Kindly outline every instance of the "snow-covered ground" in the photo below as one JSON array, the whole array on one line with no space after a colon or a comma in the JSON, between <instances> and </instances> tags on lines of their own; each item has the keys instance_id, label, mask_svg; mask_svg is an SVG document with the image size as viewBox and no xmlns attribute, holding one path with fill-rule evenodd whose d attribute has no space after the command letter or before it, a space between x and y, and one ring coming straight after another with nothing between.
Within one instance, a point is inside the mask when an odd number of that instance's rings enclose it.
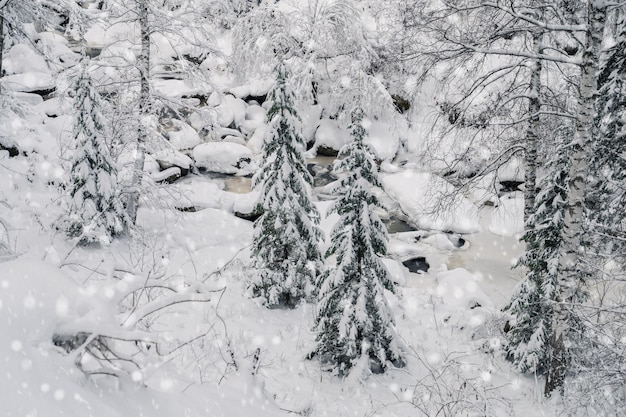
<instances>
[{"instance_id":1,"label":"snow-covered ground","mask_svg":"<svg viewBox=\"0 0 626 417\"><path fill-rule=\"evenodd\" d=\"M53 232L25 226L28 217L16 211L5 212L4 218L11 227L9 237L24 254L4 264L0 290L0 308L5 315L1 356L4 360L3 409L6 416L66 415L123 416L135 415L168 416L198 416L206 413L217 416L271 416L295 414L314 416L401 416L434 415L441 409L448 415L526 415L532 405L534 415L545 415L530 400L538 397L535 382L515 375L500 355L498 310L515 285L517 275L509 266L522 249L514 236L498 236L488 231L494 208L481 208L481 231L461 236L466 242L459 248L452 243L458 236L434 231L416 241L417 232L391 235L390 256L399 261L410 255L425 255L431 267L427 274L413 274L395 262L395 274L404 274L404 282L397 295L388 294L404 346L407 365L383 375L352 374L345 381L321 370L319 362L305 359L314 345L312 304L305 304L294 310L268 310L246 294L252 224L232 216L233 205L246 204L247 194L231 194L206 177L190 177L175 188L201 210L185 214L171 209L143 208L139 214L142 242L140 247L123 240L101 250L75 248ZM134 266L173 280L183 279L204 284L217 291L211 302L166 309L150 323L168 355L142 358L149 365L138 373L122 379L104 376L88 378L75 367L72 356L50 342L55 331L95 319L99 326L119 326L122 315L111 300L126 288L121 281L113 286L103 277ZM16 177L12 185L3 184L3 192L31 190L30 200L13 199L12 204L39 207L52 204L53 195L44 188L34 189L25 178ZM321 223L327 234L335 221L331 218ZM18 160L4 160L4 172ZM327 202L318 207L324 213Z\"/></svg>"},{"instance_id":2,"label":"snow-covered ground","mask_svg":"<svg viewBox=\"0 0 626 417\"><path fill-rule=\"evenodd\" d=\"M399 286L398 294L387 293L402 343L407 366L378 375L355 371L344 380L322 370L318 361L305 359L314 347L313 321L314 306L306 302L294 310L268 310L246 293L251 273L249 248L252 237L252 223L234 216L234 212L251 213L257 195L250 192L250 177L223 174L249 175L254 171L265 133L263 103L244 102L246 95L262 96L270 89L267 79L237 86L224 74L202 110L189 115L188 122L174 122L167 133L168 146L148 155L146 169L154 180L165 179L164 170L187 171L201 167L210 173L192 173L172 184L156 184L148 178L135 234L102 247L78 248L55 227L62 208L66 140L72 124L70 105L61 97L45 99L27 92L54 87L55 70L24 44L14 46L6 56L4 87L15 89L17 99L35 108L7 110L0 117L4 147L19 145L22 154L11 158L8 151L0 151L0 203L2 272L0 276L0 393L0 414L7 417L66 416L122 417L271 416L536 416L551 415L548 406L542 403L538 382L514 373L501 354L502 307L522 274L510 268L523 249L518 239L521 217L519 194L504 195L497 208L480 206L475 200L454 193L454 185L434 174L398 167L391 163L401 140L386 122L369 123L370 143L383 164L386 199L401 210L420 231L390 234L388 267ZM52 343L55 335L77 329L89 334L106 336L117 353L133 357L124 365L132 370L126 374L86 376L76 364L87 370L96 365L62 348ZM336 150L349 139L346 129L332 119L321 119L322 109L315 106L303 118L306 139L312 139L314 151L322 146ZM108 48L103 55L128 54L128 45L118 40L133 28L120 24L108 29L98 22L85 34L89 44ZM168 98L208 91L186 80L158 80L155 89ZM138 326L134 321L133 295L155 308ZM421 256L431 265L427 273L411 273L400 262ZM162 292L142 293L148 282L175 294L168 304L158 305ZM160 40L155 62L164 61L172 51ZM53 35L41 37L57 47L58 55L67 52ZM322 227L328 236L337 216L322 219ZM329 159L312 154L308 163L330 165ZM329 201L316 202L321 213L326 213ZM160 349L138 349L157 341ZM208 138L200 134L209 126Z\"/></svg>"}]
</instances>

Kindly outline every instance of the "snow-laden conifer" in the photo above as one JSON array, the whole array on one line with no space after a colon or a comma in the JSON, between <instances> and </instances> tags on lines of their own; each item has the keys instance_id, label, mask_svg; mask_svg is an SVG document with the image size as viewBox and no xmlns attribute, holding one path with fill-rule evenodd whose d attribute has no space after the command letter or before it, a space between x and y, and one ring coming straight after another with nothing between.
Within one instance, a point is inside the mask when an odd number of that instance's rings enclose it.
<instances>
[{"instance_id":1,"label":"snow-laden conifer","mask_svg":"<svg viewBox=\"0 0 626 417\"><path fill-rule=\"evenodd\" d=\"M127 225L127 217L119 195L116 168L108 141L108 131L106 121L102 113L102 100L94 86L87 65L84 61L74 84L74 119L71 149L71 159L70 178L66 188L68 194L67 203L67 212L62 221L62 225L69 237L78 238L81 243L98 242L108 243L111 238L124 232Z\"/></svg>"},{"instance_id":2,"label":"snow-laden conifer","mask_svg":"<svg viewBox=\"0 0 626 417\"><path fill-rule=\"evenodd\" d=\"M528 227L522 239L526 242L528 250L520 259L516 266L526 268L526 276L519 284L509 303L503 310L513 316L509 322L510 327L506 335L507 342L506 349L507 355L520 372L542 373L547 369L549 357L549 340L551 332L553 307L557 274L559 250L562 240L562 233L565 202L567 197L568 155L564 146L559 146L556 158L548 164L546 174L540 183L540 190L536 197L533 213L528 219Z\"/></svg>"},{"instance_id":3,"label":"snow-laden conifer","mask_svg":"<svg viewBox=\"0 0 626 417\"><path fill-rule=\"evenodd\" d=\"M589 190L588 203L590 207L590 215L595 233L595 249L600 248L601 254L609 256L622 262L626 262L626 212L624 208L626 204L626 37L626 17L622 16L618 24L619 31L615 43L608 52L606 60L598 78L599 90L596 119L596 136L595 151L590 162L590 171L594 176L594 184Z\"/></svg>"},{"instance_id":4,"label":"snow-laden conifer","mask_svg":"<svg viewBox=\"0 0 626 417\"><path fill-rule=\"evenodd\" d=\"M383 224L372 208L382 206L373 191L374 187L380 187L376 167L371 150L364 142L363 111L357 107L352 114L352 141L340 150L341 159L334 168L339 172L345 172L345 176L339 180L337 191L344 193L329 210L338 214L340 218L332 230L331 245L326 253L327 257L335 257L336 266L323 274L319 282L319 298L316 315L317 346L310 356L319 356L321 361L332 364L339 374L346 374L363 358L373 370L383 371L390 361L399 365L402 361L394 328L394 318L384 294L384 289L394 291L394 284L381 258L387 251L387 235Z\"/></svg>"},{"instance_id":5,"label":"snow-laden conifer","mask_svg":"<svg viewBox=\"0 0 626 417\"><path fill-rule=\"evenodd\" d=\"M288 85L288 73L283 63L276 67L276 83L269 96L271 104L267 114L268 130L262 153L262 166L253 180L254 188L261 190L256 209L263 213L254 223L253 254L258 275L253 278L250 286L254 296L261 297L268 307L292 307L309 294L322 258L317 245L322 237L322 231L316 226L319 222L319 214L312 201L311 176L307 170L304 157L305 143L299 129L300 122L295 106L294 96Z\"/></svg>"}]
</instances>

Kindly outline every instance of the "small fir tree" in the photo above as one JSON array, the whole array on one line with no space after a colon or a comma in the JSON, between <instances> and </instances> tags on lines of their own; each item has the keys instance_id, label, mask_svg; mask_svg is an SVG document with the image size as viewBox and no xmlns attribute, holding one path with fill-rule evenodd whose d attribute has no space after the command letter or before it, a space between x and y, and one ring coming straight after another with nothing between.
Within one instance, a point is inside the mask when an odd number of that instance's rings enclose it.
<instances>
[{"instance_id":1,"label":"small fir tree","mask_svg":"<svg viewBox=\"0 0 626 417\"><path fill-rule=\"evenodd\" d=\"M517 262L516 267L525 267L527 271L526 276L519 284L508 305L504 307L503 311L510 314L509 329L505 336L507 341L505 350L508 357L520 372L528 372L542 374L547 368L549 357L549 339L551 332L553 307L558 265L558 254L561 243L565 203L567 196L567 184L569 168L566 148L561 145L557 151L557 157L547 165L547 173L540 183L540 190L536 198L533 214L528 219L529 227L522 238L527 244L528 250Z\"/></svg>"},{"instance_id":2,"label":"small fir tree","mask_svg":"<svg viewBox=\"0 0 626 417\"><path fill-rule=\"evenodd\" d=\"M250 286L253 295L262 298L268 307L294 307L311 292L317 269L322 263L318 245L323 232L315 225L319 224L319 214L312 201L311 185L313 180L306 167L304 158L305 144L298 127L300 121L294 106L294 96L288 85L288 74L283 63L276 67L276 83L269 96L271 103L267 116L269 127L262 154L262 167L253 180L254 187L261 190L256 210L263 214L254 222L253 253L255 266L259 272L253 279Z\"/></svg>"},{"instance_id":3,"label":"small fir tree","mask_svg":"<svg viewBox=\"0 0 626 417\"><path fill-rule=\"evenodd\" d=\"M319 282L319 299L315 326L317 346L310 356L319 356L321 361L331 363L340 375L347 374L361 359L365 359L373 371L383 371L390 361L399 366L402 362L394 328L394 319L384 294L384 289L395 291L394 284L380 257L387 253L387 235L383 224L372 208L382 206L373 191L374 187L380 187L375 163L370 149L363 141L365 134L362 109L356 108L352 114L352 142L344 146L340 152L341 161L337 163L335 170L347 173L338 183L337 191L346 193L333 204L330 211L341 215L331 234L331 245L326 253L327 257L336 256L336 266L323 275Z\"/></svg>"},{"instance_id":4,"label":"small fir tree","mask_svg":"<svg viewBox=\"0 0 626 417\"><path fill-rule=\"evenodd\" d=\"M117 171L107 139L107 126L102 111L102 99L94 87L87 65L84 61L74 85L74 103L73 148L69 183L65 185L68 192L67 213L63 219L63 227L70 238L79 238L80 243L100 242L107 243L115 236L122 234L127 226L127 216L118 192Z\"/></svg>"}]
</instances>

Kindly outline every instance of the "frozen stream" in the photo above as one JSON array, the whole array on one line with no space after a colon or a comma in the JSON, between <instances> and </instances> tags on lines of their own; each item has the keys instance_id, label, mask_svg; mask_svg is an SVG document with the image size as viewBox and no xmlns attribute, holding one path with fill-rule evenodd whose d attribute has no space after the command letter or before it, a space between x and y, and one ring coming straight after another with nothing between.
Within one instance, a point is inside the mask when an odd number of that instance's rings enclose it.
<instances>
[{"instance_id":1,"label":"frozen stream","mask_svg":"<svg viewBox=\"0 0 626 417\"><path fill-rule=\"evenodd\" d=\"M480 232L461 236L467 242L460 248L455 248L451 241L455 240L458 236L439 233L415 241L420 232L393 233L397 225L392 222L390 232L390 255L398 260L421 256L425 256L430 266L429 272L417 274L405 270L406 287L421 288L433 292L437 285L437 274L442 271L458 268L465 268L477 278L480 286L498 308L508 301L513 289L522 276L521 271L510 268L523 252L523 245L516 236L501 236L490 232L489 227L495 208L490 206L483 206L480 210ZM214 181L223 182L224 190L240 194L250 192L251 178L217 174L213 177ZM334 157L320 157L306 161L325 169L332 163ZM403 231L402 227L396 230Z\"/></svg>"},{"instance_id":2,"label":"frozen stream","mask_svg":"<svg viewBox=\"0 0 626 417\"><path fill-rule=\"evenodd\" d=\"M424 255L430 264L430 269L428 273L420 274L410 274L406 271L407 278L406 286L422 288L432 292L437 284L436 280L438 272L460 268L465 268L476 276L481 288L491 299L498 308L502 307L508 300L515 286L522 276L521 271L510 268L516 260L523 252L523 245L515 236L500 236L489 232L489 226L494 207L483 207L480 211L481 232L466 235L462 236L466 241L462 248L457 249L449 245L447 249L441 241L447 239L444 234L439 234L437 239L431 238L431 243L437 244L412 244L414 250L409 252ZM404 243L400 235L392 235L391 251L397 254L407 253L409 244Z\"/></svg>"},{"instance_id":3,"label":"frozen stream","mask_svg":"<svg viewBox=\"0 0 626 417\"><path fill-rule=\"evenodd\" d=\"M515 236L500 236L489 232L489 225L494 209L493 207L483 207L480 212L481 232L470 235L466 238L469 243L467 249L463 249L453 252L447 261L448 269L462 267L473 273L477 278L482 288L491 298L498 308L508 301L513 289L522 276L521 270L511 268L517 259L524 251L524 244Z\"/></svg>"}]
</instances>

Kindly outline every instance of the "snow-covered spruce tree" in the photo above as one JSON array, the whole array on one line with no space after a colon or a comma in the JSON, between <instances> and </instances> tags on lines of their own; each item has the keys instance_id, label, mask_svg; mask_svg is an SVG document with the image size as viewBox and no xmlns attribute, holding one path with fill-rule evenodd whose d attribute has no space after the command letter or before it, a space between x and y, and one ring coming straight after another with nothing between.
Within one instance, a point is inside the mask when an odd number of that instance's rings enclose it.
<instances>
[{"instance_id":1,"label":"snow-covered spruce tree","mask_svg":"<svg viewBox=\"0 0 626 417\"><path fill-rule=\"evenodd\" d=\"M94 87L87 64L83 63L74 85L74 106L75 118L73 128L73 153L71 161L71 174L66 189L68 193L67 212L62 221L62 225L69 237L78 238L80 243L99 242L109 242L111 238L124 232L127 225L127 216L118 192L117 175L116 168L107 139L107 126L102 111L102 99Z\"/></svg>"},{"instance_id":2,"label":"snow-covered spruce tree","mask_svg":"<svg viewBox=\"0 0 626 417\"><path fill-rule=\"evenodd\" d=\"M509 303L503 310L513 316L509 322L510 327L505 336L507 341L506 350L507 356L520 372L526 372L542 374L546 371L548 364L549 347L548 343L551 332L553 307L558 263L559 250L562 240L562 232L565 203L567 196L567 183L569 168L567 149L561 142L557 150L557 157L548 163L546 175L540 182L540 189L536 197L533 212L527 220L526 231L522 239L526 242L527 250L515 267L526 267L527 274L519 284Z\"/></svg>"},{"instance_id":3,"label":"snow-covered spruce tree","mask_svg":"<svg viewBox=\"0 0 626 417\"><path fill-rule=\"evenodd\" d=\"M312 179L306 167L304 157L305 143L299 131L299 118L296 111L294 96L288 85L288 72L282 62L275 69L276 83L269 95L271 106L267 112L268 132L263 148L261 168L253 180L254 188L261 190L256 209L263 214L254 222L253 255L258 274L252 280L250 287L254 296L262 298L268 307L294 307L311 292L317 269L322 265L318 244L322 237L322 231L316 226L319 222L319 214L312 201L311 183Z\"/></svg>"},{"instance_id":4,"label":"snow-covered spruce tree","mask_svg":"<svg viewBox=\"0 0 626 417\"><path fill-rule=\"evenodd\" d=\"M370 148L364 143L363 110L358 107L352 113L352 142L344 146L340 152L341 161L336 165L336 170L347 173L338 183L337 191L344 193L329 210L341 215L331 234L331 245L326 253L327 257L336 256L336 266L322 275L318 283L319 297L315 327L317 346L310 356L318 356L322 362L330 363L340 375L346 374L363 359L374 372L384 371L390 361L398 366L403 363L393 327L394 319L384 294L384 289L394 291L394 284L380 257L386 254L387 237L384 225L371 208L382 206L373 191L373 187L380 187L376 167Z\"/></svg>"},{"instance_id":5,"label":"snow-covered spruce tree","mask_svg":"<svg viewBox=\"0 0 626 417\"><path fill-rule=\"evenodd\" d=\"M586 256L584 243L585 227L585 203L588 179L590 174L589 162L593 154L595 105L597 98L597 74L604 35L608 2L600 1L588 1L585 32L584 52L582 56L576 124L576 130L568 152L570 170L568 175L566 207L564 212L563 239L559 249L558 265L553 316L552 333L550 337L550 360L544 394L548 397L556 390L563 391L566 375L570 367L567 345L571 338L571 324L576 315L572 306L576 303L583 285L585 273L583 267Z\"/></svg>"},{"instance_id":6,"label":"snow-covered spruce tree","mask_svg":"<svg viewBox=\"0 0 626 417\"><path fill-rule=\"evenodd\" d=\"M596 119L595 151L590 161L590 171L595 174L593 185L589 190L587 198L590 216L594 229L599 232L597 238L602 244L593 246L602 248L602 254L617 258L620 263L626 261L626 213L624 209L626 202L626 191L623 186L626 182L626 161L623 157L626 153L626 17L623 12L617 26L619 30L615 44L608 52L606 61L598 76L598 85L599 89Z\"/></svg>"}]
</instances>

